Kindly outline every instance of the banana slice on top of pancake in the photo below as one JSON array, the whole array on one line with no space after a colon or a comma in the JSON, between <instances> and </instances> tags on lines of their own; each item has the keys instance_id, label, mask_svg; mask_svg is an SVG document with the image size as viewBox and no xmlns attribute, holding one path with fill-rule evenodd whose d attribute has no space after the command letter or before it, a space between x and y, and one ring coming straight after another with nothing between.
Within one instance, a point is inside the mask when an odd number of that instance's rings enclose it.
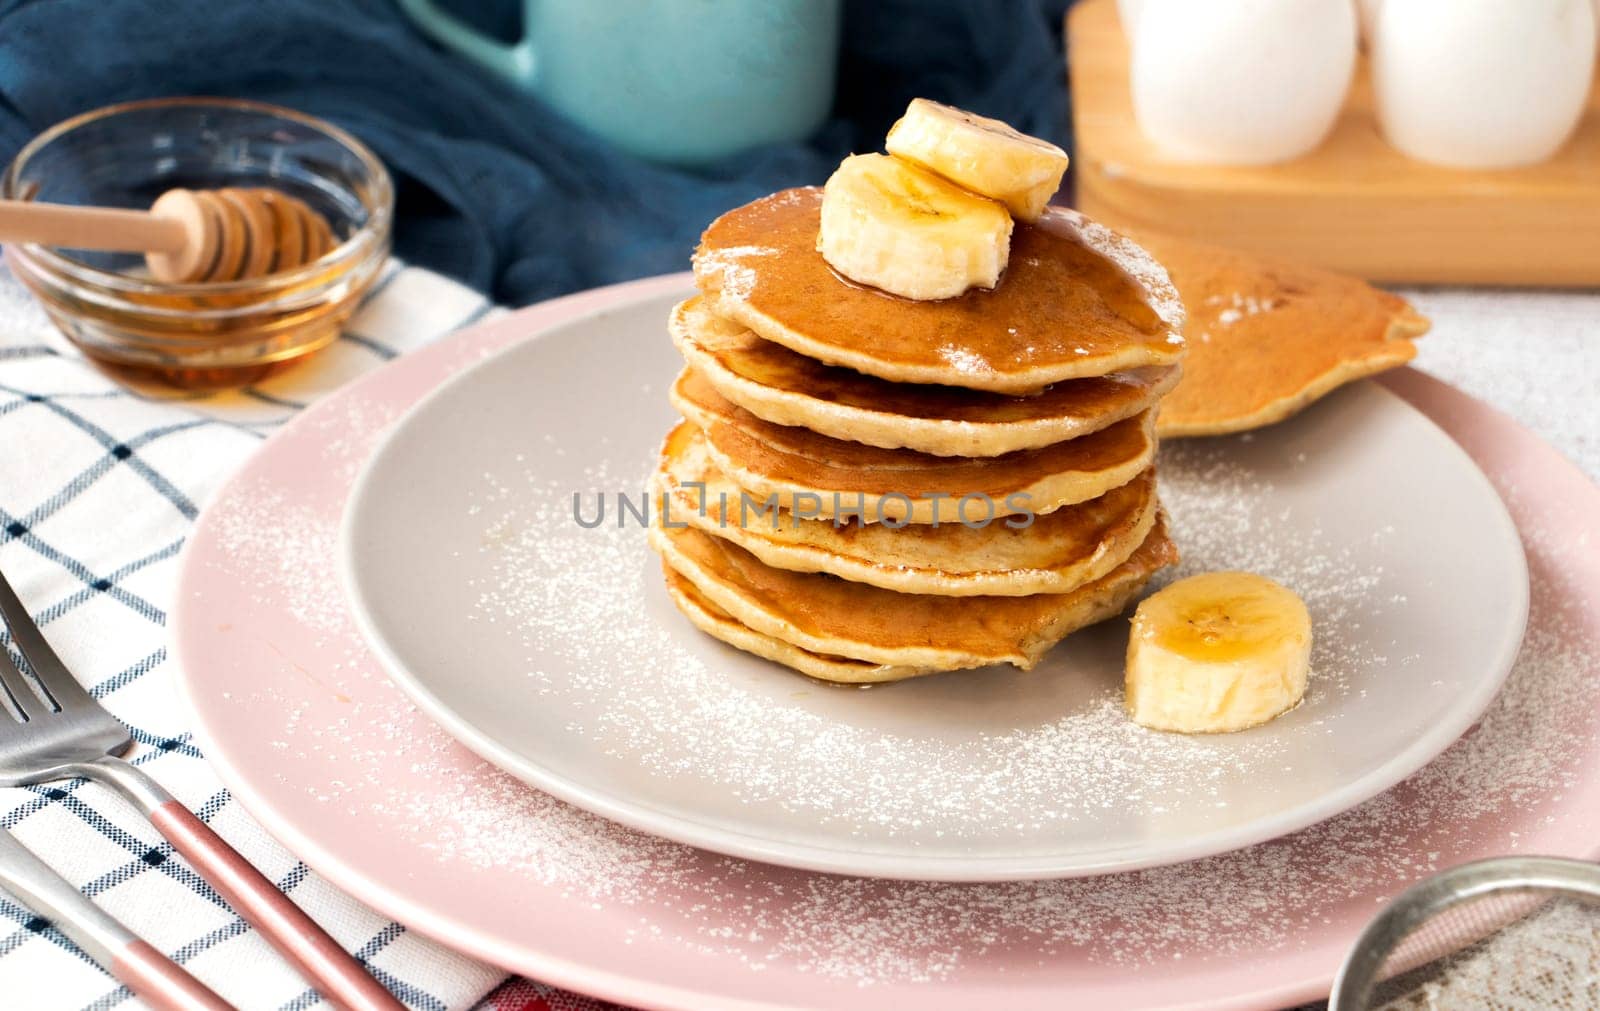
<instances>
[{"instance_id":1,"label":"banana slice on top of pancake","mask_svg":"<svg viewBox=\"0 0 1600 1011\"><path fill-rule=\"evenodd\" d=\"M919 165L972 192L1003 202L1019 221L1037 221L1059 186L1070 160L1062 149L1041 139L1020 133L1006 123L922 98L912 99L905 114L890 128L884 145L889 154Z\"/></svg>"},{"instance_id":2,"label":"banana slice on top of pancake","mask_svg":"<svg viewBox=\"0 0 1600 1011\"><path fill-rule=\"evenodd\" d=\"M825 184L815 248L831 266L850 279L911 300L950 299L974 288L994 288L1007 264L1013 221L1003 204L968 191L918 166L887 155L867 154L847 156Z\"/></svg>"},{"instance_id":3,"label":"banana slice on top of pancake","mask_svg":"<svg viewBox=\"0 0 1600 1011\"><path fill-rule=\"evenodd\" d=\"M720 472L761 499L776 495L778 506L805 516L863 515L870 523L952 523L998 517L1040 515L1097 497L1128 482L1150 466L1155 453L1154 411L1147 411L1079 439L991 458L939 457L907 450L883 449L764 421L722 397L699 372L686 368L668 393L675 408L704 432L709 455Z\"/></svg>"},{"instance_id":4,"label":"banana slice on top of pancake","mask_svg":"<svg viewBox=\"0 0 1600 1011\"><path fill-rule=\"evenodd\" d=\"M1046 446L1087 435L1153 407L1179 381L1179 366L1156 366L1058 383L1033 396L1013 396L947 386L892 383L845 368L829 366L760 337L741 324L715 316L704 298L697 296L677 305L669 320L670 335L688 363L724 397L762 419L780 425L805 427L822 434L882 448L904 448L939 456L987 457Z\"/></svg>"}]
</instances>

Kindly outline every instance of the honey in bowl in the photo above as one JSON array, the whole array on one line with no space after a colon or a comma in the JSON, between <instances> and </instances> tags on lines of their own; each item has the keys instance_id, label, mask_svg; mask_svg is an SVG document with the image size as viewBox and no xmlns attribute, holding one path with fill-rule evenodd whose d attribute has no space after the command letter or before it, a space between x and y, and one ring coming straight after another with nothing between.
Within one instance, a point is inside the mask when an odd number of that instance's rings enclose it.
<instances>
[{"instance_id":1,"label":"honey in bowl","mask_svg":"<svg viewBox=\"0 0 1600 1011\"><path fill-rule=\"evenodd\" d=\"M255 382L288 367L334 341L380 272L388 251L393 195L389 177L378 159L357 140L330 124L279 107L222 99L166 99L115 106L66 121L29 143L0 179L0 198L143 211L169 190L272 192L294 197L327 224L331 249L287 270L244 249L218 250L206 273L216 277L217 258L240 264L220 274L233 280L169 281L150 269L143 253L86 253L37 244L7 245L7 262L69 339L94 360L128 376L188 387L234 386ZM239 241L251 233L250 212L236 198L223 209L244 219ZM254 215L256 233L265 234L262 216Z\"/></svg>"}]
</instances>

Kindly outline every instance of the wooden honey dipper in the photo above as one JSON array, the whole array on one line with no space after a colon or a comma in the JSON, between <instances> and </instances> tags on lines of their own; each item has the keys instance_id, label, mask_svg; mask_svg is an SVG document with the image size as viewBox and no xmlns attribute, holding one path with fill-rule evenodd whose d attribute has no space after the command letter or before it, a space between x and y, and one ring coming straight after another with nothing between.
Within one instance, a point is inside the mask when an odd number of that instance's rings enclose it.
<instances>
[{"instance_id":1,"label":"wooden honey dipper","mask_svg":"<svg viewBox=\"0 0 1600 1011\"><path fill-rule=\"evenodd\" d=\"M12 200L0 201L0 241L37 243L67 248L146 253L146 263L153 279L167 283L220 282L253 278L288 270L318 259L337 244L327 219L299 199L271 188L226 188L215 190L172 189L163 194L148 211L66 205Z\"/></svg>"}]
</instances>

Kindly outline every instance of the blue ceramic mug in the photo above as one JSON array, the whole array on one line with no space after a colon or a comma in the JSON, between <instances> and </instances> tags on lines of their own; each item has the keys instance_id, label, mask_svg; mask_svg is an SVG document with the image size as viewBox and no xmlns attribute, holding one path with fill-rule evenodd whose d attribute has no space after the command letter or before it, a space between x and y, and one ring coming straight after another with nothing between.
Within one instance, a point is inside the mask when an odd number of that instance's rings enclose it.
<instances>
[{"instance_id":1,"label":"blue ceramic mug","mask_svg":"<svg viewBox=\"0 0 1600 1011\"><path fill-rule=\"evenodd\" d=\"M831 107L838 50L840 0L524 0L524 38L509 46L481 34L438 8L434 0L399 0L400 7L427 33L456 52L534 94L577 123L644 158L680 164L703 164L756 145L804 138L822 123Z\"/></svg>"}]
</instances>

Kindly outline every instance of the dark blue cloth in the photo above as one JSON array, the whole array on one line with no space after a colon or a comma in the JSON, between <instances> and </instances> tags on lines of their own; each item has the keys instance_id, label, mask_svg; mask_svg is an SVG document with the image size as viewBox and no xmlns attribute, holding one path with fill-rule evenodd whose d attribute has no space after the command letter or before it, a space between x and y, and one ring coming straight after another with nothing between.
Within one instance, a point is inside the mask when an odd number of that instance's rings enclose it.
<instances>
[{"instance_id":1,"label":"dark blue cloth","mask_svg":"<svg viewBox=\"0 0 1600 1011\"><path fill-rule=\"evenodd\" d=\"M847 0L837 102L832 120L807 143L763 148L695 173L650 165L613 149L514 90L424 41L390 0L0 0L0 157L8 160L29 137L61 119L104 104L155 95L202 94L256 98L308 111L348 128L378 151L396 177L399 195L396 246L400 256L454 276L504 302L520 304L600 284L685 268L701 229L723 210L784 186L821 182L844 153L880 149L884 132L912 96L924 96L957 104L1066 144L1068 127L1059 27L1067 0ZM516 2L475 5L472 21L514 24Z\"/></svg>"}]
</instances>

